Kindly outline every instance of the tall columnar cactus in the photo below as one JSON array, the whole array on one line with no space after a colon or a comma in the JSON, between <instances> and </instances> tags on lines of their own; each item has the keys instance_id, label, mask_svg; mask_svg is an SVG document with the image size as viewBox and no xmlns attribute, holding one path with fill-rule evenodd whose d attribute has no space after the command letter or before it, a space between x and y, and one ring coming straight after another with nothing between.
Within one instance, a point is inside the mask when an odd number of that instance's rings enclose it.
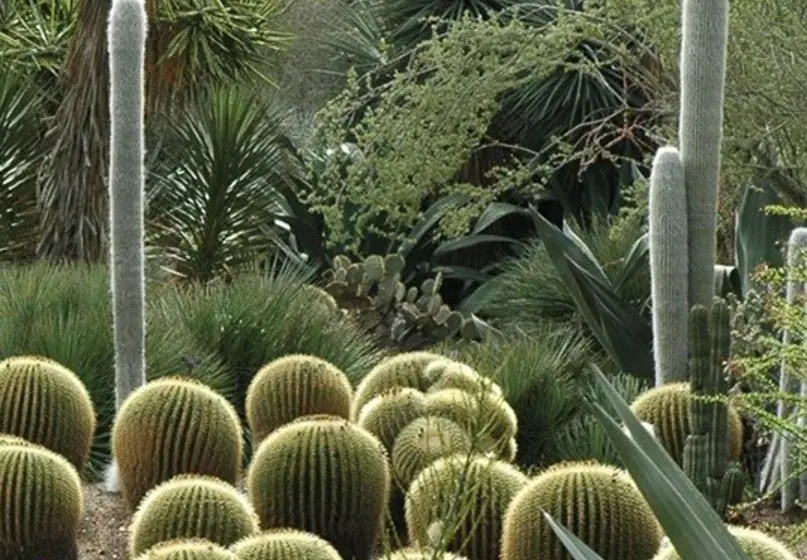
<instances>
[{"instance_id":1,"label":"tall columnar cactus","mask_svg":"<svg viewBox=\"0 0 807 560\"><path fill-rule=\"evenodd\" d=\"M687 210L683 168L678 151L672 147L664 147L657 152L652 167L649 192L649 245L651 280L653 340L656 386L671 382L678 382L687 380L688 354L688 251Z\"/></svg>"},{"instance_id":2,"label":"tall columnar cactus","mask_svg":"<svg viewBox=\"0 0 807 560\"><path fill-rule=\"evenodd\" d=\"M147 22L145 0L114 0L110 12L108 30L110 77L110 104L111 126L109 185L110 209L110 260L115 344L116 404L118 409L131 392L146 382L145 367L145 296L143 203L144 195L144 68Z\"/></svg>"}]
</instances>

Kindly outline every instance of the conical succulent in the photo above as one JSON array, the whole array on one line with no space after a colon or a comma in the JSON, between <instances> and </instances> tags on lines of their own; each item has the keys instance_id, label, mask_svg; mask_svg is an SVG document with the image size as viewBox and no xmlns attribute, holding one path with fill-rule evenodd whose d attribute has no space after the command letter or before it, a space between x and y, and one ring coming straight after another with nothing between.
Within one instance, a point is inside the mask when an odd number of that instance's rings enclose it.
<instances>
[{"instance_id":1,"label":"conical succulent","mask_svg":"<svg viewBox=\"0 0 807 560\"><path fill-rule=\"evenodd\" d=\"M0 433L19 436L31 442L39 444L65 457L80 473L88 458L96 426L96 415L91 398L85 386L73 372L56 362L45 358L28 356L17 356L0 361Z\"/></svg>"},{"instance_id":2,"label":"conical succulent","mask_svg":"<svg viewBox=\"0 0 807 560\"><path fill-rule=\"evenodd\" d=\"M747 553L751 560L798 560L796 556L782 543L770 536L760 531L748 528L728 525L728 530L737 540L743 550ZM682 560L672 545L667 545L662 548L652 560Z\"/></svg>"},{"instance_id":3,"label":"conical succulent","mask_svg":"<svg viewBox=\"0 0 807 560\"><path fill-rule=\"evenodd\" d=\"M71 463L63 457L41 446L31 443L16 445L8 441L0 446L0 557L4 560L38 560L45 559L78 560L77 538L83 515L83 491L78 473Z\"/></svg>"},{"instance_id":4,"label":"conical succulent","mask_svg":"<svg viewBox=\"0 0 807 560\"><path fill-rule=\"evenodd\" d=\"M544 510L606 560L649 560L661 545L662 530L652 511L628 474L620 469L591 462L559 463L535 477L516 495L505 514L501 560L569 560L573 558L553 532L543 515Z\"/></svg>"},{"instance_id":5,"label":"conical succulent","mask_svg":"<svg viewBox=\"0 0 807 560\"><path fill-rule=\"evenodd\" d=\"M123 496L132 508L136 507L147 491L179 474L211 475L235 484L241 468L243 451L242 430L236 411L226 399L207 386L195 380L171 377L152 381L131 394L118 412L113 426L112 449L118 466Z\"/></svg>"},{"instance_id":6,"label":"conical succulent","mask_svg":"<svg viewBox=\"0 0 807 560\"><path fill-rule=\"evenodd\" d=\"M469 453L471 448L471 440L465 429L455 422L447 418L427 416L415 420L406 426L399 434L394 444L391 457L393 471L395 479L400 487L406 489L422 470L438 459L456 454Z\"/></svg>"},{"instance_id":7,"label":"conical succulent","mask_svg":"<svg viewBox=\"0 0 807 560\"><path fill-rule=\"evenodd\" d=\"M132 556L141 554L157 544L176 539L206 539L223 547L227 547L246 537L257 533L259 528L257 515L246 497L230 484L211 476L179 475L149 491L133 516L130 535L130 549Z\"/></svg>"},{"instance_id":8,"label":"conical succulent","mask_svg":"<svg viewBox=\"0 0 807 560\"><path fill-rule=\"evenodd\" d=\"M511 500L528 482L527 476L510 464L484 457L475 457L462 454L437 460L421 471L412 483L406 497L406 517L408 533L410 542L419 546L430 546L464 555L471 560L486 560L499 558L504 514Z\"/></svg>"},{"instance_id":9,"label":"conical succulent","mask_svg":"<svg viewBox=\"0 0 807 560\"><path fill-rule=\"evenodd\" d=\"M254 448L270 433L277 428L299 417L316 414L327 414L349 418L352 395L352 387L346 375L334 365L318 357L306 355L289 355L274 360L260 369L251 382L246 397L246 418L252 433L252 440Z\"/></svg>"},{"instance_id":10,"label":"conical succulent","mask_svg":"<svg viewBox=\"0 0 807 560\"><path fill-rule=\"evenodd\" d=\"M391 453L393 445L400 431L412 421L424 415L426 411L426 395L414 388L395 387L385 391L372 399L363 407L356 423L360 426L379 438L387 451Z\"/></svg>"},{"instance_id":11,"label":"conical succulent","mask_svg":"<svg viewBox=\"0 0 807 560\"><path fill-rule=\"evenodd\" d=\"M669 454L681 466L683 462L683 454L686 438L690 431L689 419L692 396L689 383L670 383L649 390L638 396L631 405L631 409L638 419L654 426L656 436ZM730 406L728 410L729 428L729 461L736 461L741 458L743 446L743 426L737 410Z\"/></svg>"},{"instance_id":12,"label":"conical succulent","mask_svg":"<svg viewBox=\"0 0 807 560\"><path fill-rule=\"evenodd\" d=\"M314 533L329 541L345 560L370 560L379 536L390 493L390 476L387 455L380 441L366 430L346 420L312 418L299 420L278 428L259 445L250 466L247 479L249 495L259 515L263 529L293 528Z\"/></svg>"},{"instance_id":13,"label":"conical succulent","mask_svg":"<svg viewBox=\"0 0 807 560\"><path fill-rule=\"evenodd\" d=\"M344 560L329 542L312 533L294 529L279 529L267 531L258 535L246 538L236 543L230 548L239 560Z\"/></svg>"},{"instance_id":14,"label":"conical succulent","mask_svg":"<svg viewBox=\"0 0 807 560\"><path fill-rule=\"evenodd\" d=\"M409 387L424 391L429 387L423 375L425 367L435 360L446 359L437 353L419 351L402 353L385 359L379 363L362 379L357 388L353 399L351 411L351 419L357 419L364 405L374 397L386 390L395 387Z\"/></svg>"},{"instance_id":15,"label":"conical succulent","mask_svg":"<svg viewBox=\"0 0 807 560\"><path fill-rule=\"evenodd\" d=\"M135 560L237 560L238 557L232 552L221 546L204 539L177 539L158 544L142 554L136 557Z\"/></svg>"},{"instance_id":16,"label":"conical succulent","mask_svg":"<svg viewBox=\"0 0 807 560\"><path fill-rule=\"evenodd\" d=\"M381 555L378 560L469 560L465 557L448 552L437 551L429 548L407 548L385 553L382 557Z\"/></svg>"},{"instance_id":17,"label":"conical succulent","mask_svg":"<svg viewBox=\"0 0 807 560\"><path fill-rule=\"evenodd\" d=\"M427 392L433 392L445 389L460 389L473 394L477 394L488 391L501 396L501 388L491 380L483 376L467 364L447 359L433 361L424 370L424 376L429 386Z\"/></svg>"}]
</instances>

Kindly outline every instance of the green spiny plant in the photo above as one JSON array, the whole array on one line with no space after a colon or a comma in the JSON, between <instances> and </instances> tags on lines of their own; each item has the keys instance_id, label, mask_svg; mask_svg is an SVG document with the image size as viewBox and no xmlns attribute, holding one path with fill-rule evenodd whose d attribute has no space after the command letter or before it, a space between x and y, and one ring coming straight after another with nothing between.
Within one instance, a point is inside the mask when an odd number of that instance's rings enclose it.
<instances>
[{"instance_id":1,"label":"green spiny plant","mask_svg":"<svg viewBox=\"0 0 807 560\"><path fill-rule=\"evenodd\" d=\"M19 436L31 442L39 444L65 457L80 473L87 462L96 426L96 414L89 393L78 377L71 371L53 360L37 357L19 356L0 361L0 433Z\"/></svg>"},{"instance_id":2,"label":"green spiny plant","mask_svg":"<svg viewBox=\"0 0 807 560\"><path fill-rule=\"evenodd\" d=\"M113 426L112 447L119 471L123 495L130 507L135 508L147 491L179 474L211 475L234 484L240 472L243 454L242 428L235 409L226 399L207 386L193 379L165 377L150 382L130 395L119 410Z\"/></svg>"},{"instance_id":3,"label":"green spiny plant","mask_svg":"<svg viewBox=\"0 0 807 560\"><path fill-rule=\"evenodd\" d=\"M301 286L301 290L310 300L313 305L319 306L328 313L336 314L340 309L338 303L333 296L317 285L305 284Z\"/></svg>"},{"instance_id":4,"label":"green spiny plant","mask_svg":"<svg viewBox=\"0 0 807 560\"><path fill-rule=\"evenodd\" d=\"M379 560L468 560L466 557L457 555L449 552L445 552L426 547L427 548L406 548L385 553Z\"/></svg>"},{"instance_id":5,"label":"green spiny plant","mask_svg":"<svg viewBox=\"0 0 807 560\"><path fill-rule=\"evenodd\" d=\"M535 477L513 499L505 515L501 560L531 560L548 557L559 560L572 560L571 556L544 518L544 511L561 523L605 560L650 559L660 547L663 534L660 526L648 504L628 474L620 469L591 462L557 463Z\"/></svg>"},{"instance_id":6,"label":"green spiny plant","mask_svg":"<svg viewBox=\"0 0 807 560\"><path fill-rule=\"evenodd\" d=\"M511 500L527 483L528 477L510 464L492 459L460 454L438 460L421 471L413 481L406 496L406 519L410 542L422 546L429 546L467 556L471 560L485 560L499 557L504 514Z\"/></svg>"},{"instance_id":7,"label":"green spiny plant","mask_svg":"<svg viewBox=\"0 0 807 560\"><path fill-rule=\"evenodd\" d=\"M302 355L289 355L277 359L262 367L252 380L248 388L245 404L247 421L252 432L252 445L256 446L270 433L277 428L299 417L315 414L328 414L349 418L353 389L345 373L329 362L314 356Z\"/></svg>"},{"instance_id":8,"label":"green spiny plant","mask_svg":"<svg viewBox=\"0 0 807 560\"><path fill-rule=\"evenodd\" d=\"M156 545L134 559L137 560L237 560L237 556L233 553L222 547L205 539L176 539Z\"/></svg>"},{"instance_id":9,"label":"green spiny plant","mask_svg":"<svg viewBox=\"0 0 807 560\"><path fill-rule=\"evenodd\" d=\"M689 382L681 383L670 383L650 389L637 397L631 405L631 409L639 420L653 425L655 434L665 449L679 465L683 464L685 438L690 432L690 413L689 409L692 393ZM740 460L743 448L743 428L739 413L730 405L728 410L729 430L728 434L729 444L729 457L731 461Z\"/></svg>"},{"instance_id":10,"label":"green spiny plant","mask_svg":"<svg viewBox=\"0 0 807 560\"><path fill-rule=\"evenodd\" d=\"M741 547L752 560L797 560L796 556L787 549L782 543L760 531L749 528L729 525L728 530L738 541ZM660 550L653 560L682 560L674 548L669 544Z\"/></svg>"},{"instance_id":11,"label":"green spiny plant","mask_svg":"<svg viewBox=\"0 0 807 560\"><path fill-rule=\"evenodd\" d=\"M83 493L80 479L77 471L70 462L60 455L36 444L18 445L10 443L0 446L0 486L3 495L0 501L0 558L7 560L39 560L43 558L52 558L62 560L78 560L77 536L83 517Z\"/></svg>"},{"instance_id":12,"label":"green spiny plant","mask_svg":"<svg viewBox=\"0 0 807 560\"><path fill-rule=\"evenodd\" d=\"M329 542L312 533L293 529L279 529L264 532L258 535L245 538L231 546L231 549L239 560L263 560L267 559L286 560L342 560L342 558Z\"/></svg>"},{"instance_id":13,"label":"green spiny plant","mask_svg":"<svg viewBox=\"0 0 807 560\"><path fill-rule=\"evenodd\" d=\"M225 548L248 536L256 534L259 530L258 518L252 506L244 495L230 484L212 476L179 475L150 490L141 502L132 519L129 547L133 557L143 553L160 543L177 539L206 539Z\"/></svg>"},{"instance_id":14,"label":"green spiny plant","mask_svg":"<svg viewBox=\"0 0 807 560\"><path fill-rule=\"evenodd\" d=\"M356 422L360 426L379 438L387 451L391 452L394 444L401 430L413 421L426 413L426 396L416 389L408 387L393 387L370 400L363 408Z\"/></svg>"},{"instance_id":15,"label":"green spiny plant","mask_svg":"<svg viewBox=\"0 0 807 560\"><path fill-rule=\"evenodd\" d=\"M424 368L432 362L444 358L440 354L419 351L401 353L384 359L374 367L370 371L360 382L355 392L351 409L351 419L357 419L362 409L371 399L384 391L393 387L411 387L424 392L428 387L427 383L423 376Z\"/></svg>"},{"instance_id":16,"label":"green spiny plant","mask_svg":"<svg viewBox=\"0 0 807 560\"><path fill-rule=\"evenodd\" d=\"M25 446L36 445L24 438L12 435L0 433L0 446Z\"/></svg>"},{"instance_id":17,"label":"green spiny plant","mask_svg":"<svg viewBox=\"0 0 807 560\"><path fill-rule=\"evenodd\" d=\"M406 426L398 435L392 449L391 462L395 479L400 487L407 489L416 476L425 468L438 459L460 453L469 453L471 449L471 440L465 429L455 422L447 418L432 416L425 416L415 420Z\"/></svg>"},{"instance_id":18,"label":"green spiny plant","mask_svg":"<svg viewBox=\"0 0 807 560\"><path fill-rule=\"evenodd\" d=\"M472 394L476 394L488 391L498 395L502 394L501 388L491 380L486 378L480 374L469 365L453 360L445 359L431 363L424 370L424 376L429 384L428 392L433 392L445 389L461 389Z\"/></svg>"},{"instance_id":19,"label":"green spiny plant","mask_svg":"<svg viewBox=\"0 0 807 560\"><path fill-rule=\"evenodd\" d=\"M379 537L389 499L391 479L387 456L380 441L364 429L343 419L303 418L279 428L265 438L256 451L248 471L247 486L250 498L258 513L262 529L291 528L312 532L328 540L344 558L352 560L370 560Z\"/></svg>"}]
</instances>

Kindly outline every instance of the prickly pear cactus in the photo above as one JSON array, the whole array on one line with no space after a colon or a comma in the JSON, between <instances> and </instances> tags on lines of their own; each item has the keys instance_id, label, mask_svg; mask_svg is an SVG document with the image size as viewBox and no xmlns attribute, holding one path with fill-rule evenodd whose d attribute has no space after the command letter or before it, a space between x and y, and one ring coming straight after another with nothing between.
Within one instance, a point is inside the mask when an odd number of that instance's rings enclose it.
<instances>
[{"instance_id":1,"label":"prickly pear cactus","mask_svg":"<svg viewBox=\"0 0 807 560\"><path fill-rule=\"evenodd\" d=\"M41 446L29 443L17 445L8 440L0 446L0 487L2 491L0 502L0 557L4 560L39 560L43 558L65 560L78 560L77 539L83 516L83 493L80 478L75 468L63 457Z\"/></svg>"},{"instance_id":2,"label":"prickly pear cactus","mask_svg":"<svg viewBox=\"0 0 807 560\"><path fill-rule=\"evenodd\" d=\"M228 547L238 541L259 531L258 518L247 498L231 485L212 476L178 475L149 491L140 504L132 519L130 542L130 550L132 557L145 552L157 544L176 539L205 539L224 547Z\"/></svg>"},{"instance_id":3,"label":"prickly pear cactus","mask_svg":"<svg viewBox=\"0 0 807 560\"><path fill-rule=\"evenodd\" d=\"M80 473L87 461L96 427L96 415L90 395L80 379L71 371L54 361L41 357L21 356L0 360L0 433L19 436L31 442L40 444L65 457Z\"/></svg>"},{"instance_id":4,"label":"prickly pear cactus","mask_svg":"<svg viewBox=\"0 0 807 560\"><path fill-rule=\"evenodd\" d=\"M728 525L728 530L738 541L742 549L747 553L751 560L797 560L796 556L782 543L760 531L748 528ZM662 548L652 560L682 560L672 545L667 545Z\"/></svg>"},{"instance_id":5,"label":"prickly pear cactus","mask_svg":"<svg viewBox=\"0 0 807 560\"><path fill-rule=\"evenodd\" d=\"M250 498L258 513L262 529L291 528L312 532L328 540L345 559L370 560L379 536L390 493L391 480L386 453L380 440L365 430L347 420L319 419L302 419L278 428L260 444L249 468L247 483Z\"/></svg>"},{"instance_id":6,"label":"prickly pear cactus","mask_svg":"<svg viewBox=\"0 0 807 560\"><path fill-rule=\"evenodd\" d=\"M214 476L230 483L236 483L241 467L243 451L242 430L236 411L226 399L207 386L192 379L171 377L154 380L132 393L120 409L115 419L112 435L112 449L118 465L123 497L132 508L136 507L147 491L179 474L185 473Z\"/></svg>"},{"instance_id":7,"label":"prickly pear cactus","mask_svg":"<svg viewBox=\"0 0 807 560\"><path fill-rule=\"evenodd\" d=\"M231 549L239 560L263 560L267 559L290 560L342 560L342 558L330 543L315 534L294 529L279 529L269 531L244 539L233 545Z\"/></svg>"},{"instance_id":8,"label":"prickly pear cactus","mask_svg":"<svg viewBox=\"0 0 807 560\"><path fill-rule=\"evenodd\" d=\"M258 445L267 435L277 428L299 417L315 414L327 414L349 418L352 395L352 387L346 375L334 365L318 357L306 355L289 355L277 359L262 367L251 381L246 397L246 415L248 424L251 430L253 447Z\"/></svg>"},{"instance_id":9,"label":"prickly pear cactus","mask_svg":"<svg viewBox=\"0 0 807 560\"><path fill-rule=\"evenodd\" d=\"M591 462L558 463L532 479L512 501L505 515L501 560L531 560L548 557L559 560L573 560L571 556L544 519L542 510L564 525L605 560L615 560L651 558L660 546L663 534L660 526L648 504L628 474L620 469Z\"/></svg>"},{"instance_id":10,"label":"prickly pear cactus","mask_svg":"<svg viewBox=\"0 0 807 560\"><path fill-rule=\"evenodd\" d=\"M424 368L435 360L444 359L441 355L435 353L418 351L401 353L384 359L373 368L362 380L359 384L354 395L351 410L351 419L357 419L364 405L374 397L386 390L395 387L411 387L424 392L428 386L423 376Z\"/></svg>"},{"instance_id":11,"label":"prickly pear cactus","mask_svg":"<svg viewBox=\"0 0 807 560\"><path fill-rule=\"evenodd\" d=\"M394 387L371 399L363 408L357 420L357 424L379 438L387 451L391 453L393 445L401 430L411 422L425 414L426 410L426 396L416 389L405 387Z\"/></svg>"},{"instance_id":12,"label":"prickly pear cactus","mask_svg":"<svg viewBox=\"0 0 807 560\"><path fill-rule=\"evenodd\" d=\"M455 422L447 418L431 416L426 416L417 419L406 426L400 433L395 441L392 451L392 463L393 471L396 481L402 488L407 489L416 476L425 468L438 459L455 454L469 453L471 449L471 440L465 429Z\"/></svg>"},{"instance_id":13,"label":"prickly pear cactus","mask_svg":"<svg viewBox=\"0 0 807 560\"><path fill-rule=\"evenodd\" d=\"M177 539L158 544L142 554L136 557L135 560L239 560L235 554L220 546L204 539Z\"/></svg>"}]
</instances>

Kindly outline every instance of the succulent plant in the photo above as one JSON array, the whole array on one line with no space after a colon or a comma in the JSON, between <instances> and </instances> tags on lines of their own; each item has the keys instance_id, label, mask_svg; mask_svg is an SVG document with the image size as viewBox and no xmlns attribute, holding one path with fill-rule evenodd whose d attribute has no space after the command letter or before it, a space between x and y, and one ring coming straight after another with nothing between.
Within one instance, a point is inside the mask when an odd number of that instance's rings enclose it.
<instances>
[{"instance_id":1,"label":"succulent plant","mask_svg":"<svg viewBox=\"0 0 807 560\"><path fill-rule=\"evenodd\" d=\"M742 549L747 553L751 560L797 560L797 556L790 552L784 544L760 531L749 528L729 525L728 530L738 541ZM652 560L682 560L671 544L663 547Z\"/></svg>"},{"instance_id":2,"label":"succulent plant","mask_svg":"<svg viewBox=\"0 0 807 560\"><path fill-rule=\"evenodd\" d=\"M205 539L176 539L156 545L133 560L237 560L237 556L233 553L222 547Z\"/></svg>"},{"instance_id":3,"label":"succulent plant","mask_svg":"<svg viewBox=\"0 0 807 560\"><path fill-rule=\"evenodd\" d=\"M378 558L378 560L469 560L465 557L448 552L437 551L429 548L406 548L399 550L388 552Z\"/></svg>"},{"instance_id":4,"label":"succulent plant","mask_svg":"<svg viewBox=\"0 0 807 560\"><path fill-rule=\"evenodd\" d=\"M302 418L279 428L266 437L256 451L249 468L247 483L250 498L256 509L263 529L291 528L312 532L327 540L344 558L354 560L369 560L379 537L390 493L390 475L387 457L381 442L366 430L346 420L314 417L309 419Z\"/></svg>"},{"instance_id":5,"label":"succulent plant","mask_svg":"<svg viewBox=\"0 0 807 560\"><path fill-rule=\"evenodd\" d=\"M7 439L5 444L0 445L0 487L2 491L0 502L0 557L4 560L39 560L43 558L65 560L78 560L77 538L83 515L83 490L78 473L72 464L62 456L39 445L29 443L18 446Z\"/></svg>"},{"instance_id":6,"label":"succulent plant","mask_svg":"<svg viewBox=\"0 0 807 560\"><path fill-rule=\"evenodd\" d=\"M387 451L391 453L393 445L401 430L411 422L425 414L426 410L426 396L416 389L405 387L394 387L387 390L370 400L362 409L356 423L360 426L379 438Z\"/></svg>"},{"instance_id":7,"label":"succulent plant","mask_svg":"<svg viewBox=\"0 0 807 560\"><path fill-rule=\"evenodd\" d=\"M63 456L80 472L88 459L96 426L96 416L91 398L85 386L73 372L54 361L44 358L28 356L17 356L0 361L0 433L19 436L33 443L39 444Z\"/></svg>"},{"instance_id":8,"label":"succulent plant","mask_svg":"<svg viewBox=\"0 0 807 560\"><path fill-rule=\"evenodd\" d=\"M309 284L304 284L301 288L301 290L305 296L309 299L312 305L319 306L324 313L334 314L338 313L340 309L338 303L333 296L323 289L321 287Z\"/></svg>"},{"instance_id":9,"label":"succulent plant","mask_svg":"<svg viewBox=\"0 0 807 560\"><path fill-rule=\"evenodd\" d=\"M179 474L211 475L234 484L240 472L243 452L242 429L236 411L228 401L209 387L192 379L168 377L152 381L131 394L118 412L113 425L112 448L118 467L123 497L132 508L136 507L147 491Z\"/></svg>"},{"instance_id":10,"label":"succulent plant","mask_svg":"<svg viewBox=\"0 0 807 560\"><path fill-rule=\"evenodd\" d=\"M258 518L252 506L244 495L231 485L212 476L179 475L150 490L143 499L132 519L130 539L130 551L132 556L136 556L163 542L179 539L205 539L224 547L228 547L238 541L259 531Z\"/></svg>"},{"instance_id":11,"label":"succulent plant","mask_svg":"<svg viewBox=\"0 0 807 560\"><path fill-rule=\"evenodd\" d=\"M573 558L556 536L543 516L544 510L566 527L605 560L651 559L661 544L662 530L652 511L628 474L620 469L591 462L559 463L534 477L513 499L505 515L501 560L533 560L539 558L551 558L559 560L569 560Z\"/></svg>"},{"instance_id":12,"label":"succulent plant","mask_svg":"<svg viewBox=\"0 0 807 560\"><path fill-rule=\"evenodd\" d=\"M528 477L510 464L492 459L461 454L437 460L419 473L410 486L406 499L406 518L410 542L419 546L429 546L467 556L471 560L486 560L499 558L504 514L511 500L527 483Z\"/></svg>"},{"instance_id":13,"label":"succulent plant","mask_svg":"<svg viewBox=\"0 0 807 560\"><path fill-rule=\"evenodd\" d=\"M401 430L393 446L391 459L393 471L396 481L402 488L407 489L416 476L425 468L438 459L456 454L470 453L471 447L471 440L465 429L455 422L447 418L431 416L426 416L414 420Z\"/></svg>"},{"instance_id":14,"label":"succulent plant","mask_svg":"<svg viewBox=\"0 0 807 560\"><path fill-rule=\"evenodd\" d=\"M287 355L271 362L262 367L251 381L247 392L245 405L247 421L251 430L253 446L257 446L267 435L280 426L300 417L315 414L327 414L349 418L352 395L352 387L346 375L339 369L328 361L310 355Z\"/></svg>"},{"instance_id":15,"label":"succulent plant","mask_svg":"<svg viewBox=\"0 0 807 560\"><path fill-rule=\"evenodd\" d=\"M258 535L248 537L234 544L230 548L239 560L342 560L342 558L329 542L312 533L293 529L279 529L264 532Z\"/></svg>"},{"instance_id":16,"label":"succulent plant","mask_svg":"<svg viewBox=\"0 0 807 560\"><path fill-rule=\"evenodd\" d=\"M668 453L679 465L683 464L684 443L690 431L690 416L689 407L693 396L688 382L666 384L653 388L639 395L631 405L631 409L639 420L653 425L656 437ZM733 407L729 406L728 410L729 430L729 461L735 461L741 458L743 446L743 426L739 415Z\"/></svg>"},{"instance_id":17,"label":"succulent plant","mask_svg":"<svg viewBox=\"0 0 807 560\"><path fill-rule=\"evenodd\" d=\"M424 375L429 385L428 392L434 392L445 389L460 389L472 394L478 394L489 392L500 396L502 392L501 388L493 381L483 376L467 364L447 359L434 361L425 368Z\"/></svg>"},{"instance_id":18,"label":"succulent plant","mask_svg":"<svg viewBox=\"0 0 807 560\"><path fill-rule=\"evenodd\" d=\"M37 445L21 437L17 436L0 433L0 446L30 446Z\"/></svg>"},{"instance_id":19,"label":"succulent plant","mask_svg":"<svg viewBox=\"0 0 807 560\"><path fill-rule=\"evenodd\" d=\"M355 392L351 408L351 419L356 420L361 412L364 405L374 397L393 387L411 387L424 392L428 386L423 376L424 368L433 361L443 359L441 355L430 352L416 351L418 352L405 352L384 359L375 366L360 382Z\"/></svg>"}]
</instances>

